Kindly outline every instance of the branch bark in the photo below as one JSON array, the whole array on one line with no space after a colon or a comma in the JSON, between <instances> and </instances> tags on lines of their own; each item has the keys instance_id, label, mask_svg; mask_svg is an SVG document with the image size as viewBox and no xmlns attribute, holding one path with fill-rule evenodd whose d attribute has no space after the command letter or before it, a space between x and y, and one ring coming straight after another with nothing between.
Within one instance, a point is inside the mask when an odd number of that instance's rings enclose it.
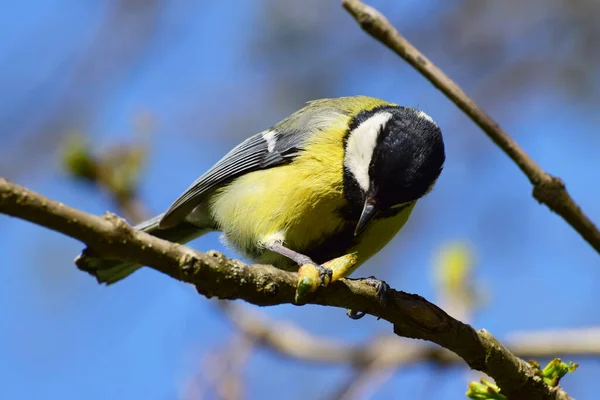
<instances>
[{"instance_id":1,"label":"branch bark","mask_svg":"<svg viewBox=\"0 0 600 400\"><path fill-rule=\"evenodd\" d=\"M217 297L223 299L242 299L260 306L294 303L297 274L280 270L268 265L246 265L214 251L204 254L184 246L165 241L130 227L125 221L112 214L98 217L70 207L0 178L0 212L41 225L81 241L103 256L147 265L178 280L193 284L199 293L207 297ZM472 368L483 372L492 377L510 399L569 399L568 395L558 387L552 388L543 383L533 367L513 354L485 330L476 331L472 327L453 318L438 307L419 296L393 290L387 305L381 304L373 287L359 280L344 279L317 293L310 303L368 312L393 324L395 333L400 336L431 341L457 354Z\"/></svg>"},{"instance_id":2,"label":"branch bark","mask_svg":"<svg viewBox=\"0 0 600 400\"><path fill-rule=\"evenodd\" d=\"M559 215L581 235L596 251L600 253L600 232L594 224L583 212L567 191L562 180L545 172L506 132L453 81L397 31L386 17L373 7L366 5L358 0L342 0L342 5L357 21L363 30L397 54L418 71L453 102L495 142L501 150L505 152L525 174L533 186L533 197L541 203L545 204L549 209Z\"/></svg>"}]
</instances>

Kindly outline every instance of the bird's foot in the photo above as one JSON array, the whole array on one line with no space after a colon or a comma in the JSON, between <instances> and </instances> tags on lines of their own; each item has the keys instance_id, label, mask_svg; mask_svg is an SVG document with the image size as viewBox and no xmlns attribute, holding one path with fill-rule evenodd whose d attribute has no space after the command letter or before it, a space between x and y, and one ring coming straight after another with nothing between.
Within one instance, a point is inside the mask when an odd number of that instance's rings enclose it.
<instances>
[{"instance_id":1,"label":"bird's foot","mask_svg":"<svg viewBox=\"0 0 600 400\"><path fill-rule=\"evenodd\" d=\"M296 302L301 301L307 294L316 292L319 287L326 287L333 282L351 273L357 262L358 258L356 253L349 253L325 262L322 266L315 263L307 257L300 261L307 261L302 263L298 273L299 277L296 294Z\"/></svg>"},{"instance_id":2,"label":"bird's foot","mask_svg":"<svg viewBox=\"0 0 600 400\"><path fill-rule=\"evenodd\" d=\"M327 287L332 280L333 272L330 268L325 267L312 263L308 263L301 266L298 271L298 280L295 298L296 303L304 302L309 294L316 292L319 287Z\"/></svg>"},{"instance_id":3,"label":"bird's foot","mask_svg":"<svg viewBox=\"0 0 600 400\"><path fill-rule=\"evenodd\" d=\"M377 279L373 276L361 279L365 283L375 288L378 299L381 305L384 307L386 306L391 296L391 288L385 281Z\"/></svg>"},{"instance_id":4,"label":"bird's foot","mask_svg":"<svg viewBox=\"0 0 600 400\"><path fill-rule=\"evenodd\" d=\"M380 304L384 307L387 305L391 295L391 289L389 285L384 281L378 279L372 276L365 278L361 278L355 279L362 281L367 284L375 288L378 299ZM353 310L349 309L347 312L348 317L355 320L361 319L367 313L360 311Z\"/></svg>"},{"instance_id":5,"label":"bird's foot","mask_svg":"<svg viewBox=\"0 0 600 400\"><path fill-rule=\"evenodd\" d=\"M327 287L331 282L333 278L333 271L331 268L320 266L322 265L315 265L316 269L317 269L319 274L320 286L323 287Z\"/></svg>"}]
</instances>

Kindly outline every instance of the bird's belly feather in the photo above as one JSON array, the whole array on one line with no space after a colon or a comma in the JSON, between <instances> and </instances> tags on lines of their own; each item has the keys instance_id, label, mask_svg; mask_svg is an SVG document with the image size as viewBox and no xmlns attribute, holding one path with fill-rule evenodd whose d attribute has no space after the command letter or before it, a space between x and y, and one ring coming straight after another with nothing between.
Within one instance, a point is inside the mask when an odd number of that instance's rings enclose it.
<instances>
[{"instance_id":1,"label":"bird's belly feather","mask_svg":"<svg viewBox=\"0 0 600 400\"><path fill-rule=\"evenodd\" d=\"M312 174L305 169L298 172L298 168L288 171L289 165L275 168L253 172L236 179L213 195L210 202L210 210L218 228L222 231L227 242L237 250L257 262L275 264L282 268L292 264L288 259L264 250L263 245L271 238L282 237L286 246L300 253L326 240L342 228L344 224L343 216L337 211L346 205L341 185L324 185L325 177Z\"/></svg>"}]
</instances>

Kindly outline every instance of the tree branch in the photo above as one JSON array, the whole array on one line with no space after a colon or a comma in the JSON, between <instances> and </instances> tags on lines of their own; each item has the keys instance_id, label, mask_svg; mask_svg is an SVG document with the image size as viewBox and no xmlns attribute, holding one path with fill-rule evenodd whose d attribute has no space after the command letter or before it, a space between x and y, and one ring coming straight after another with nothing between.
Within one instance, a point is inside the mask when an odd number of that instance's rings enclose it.
<instances>
[{"instance_id":1,"label":"tree branch","mask_svg":"<svg viewBox=\"0 0 600 400\"><path fill-rule=\"evenodd\" d=\"M567 191L562 180L547 173L480 107L452 80L426 57L395 29L383 14L374 8L364 4L358 0L342 0L342 5L358 22L363 30L389 48L406 61L418 71L462 110L471 119L512 159L528 178L533 186L533 197L541 203L547 205L549 209L559 215L579 233L596 251L600 253L600 232L594 224L583 212Z\"/></svg>"},{"instance_id":2,"label":"tree branch","mask_svg":"<svg viewBox=\"0 0 600 400\"><path fill-rule=\"evenodd\" d=\"M188 247L165 241L130 227L125 221L112 214L98 217L67 206L0 178L0 212L33 222L64 234L81 241L103 256L147 265L176 279L193 284L199 293L207 297L217 297L223 299L242 299L260 306L293 303L296 288L297 274L280 270L272 266L262 265L249 266L213 251L205 254L193 250ZM419 296L393 290L386 305L381 304L374 288L362 281L344 279L319 292L310 303L363 311L392 323L396 334L400 336L431 341L452 351L465 360L470 367L481 371L494 378L500 388L510 399L568 399L567 394L558 387L553 388L543 383L533 367L514 355L485 330L476 331L470 326L451 317L438 307Z\"/></svg>"}]
</instances>

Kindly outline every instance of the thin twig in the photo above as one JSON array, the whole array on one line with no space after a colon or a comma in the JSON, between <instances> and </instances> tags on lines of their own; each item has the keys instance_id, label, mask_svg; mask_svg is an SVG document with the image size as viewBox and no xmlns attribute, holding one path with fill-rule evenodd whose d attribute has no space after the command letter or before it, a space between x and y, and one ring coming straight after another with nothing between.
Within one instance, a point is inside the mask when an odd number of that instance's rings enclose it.
<instances>
[{"instance_id":1,"label":"thin twig","mask_svg":"<svg viewBox=\"0 0 600 400\"><path fill-rule=\"evenodd\" d=\"M418 71L453 102L487 134L518 166L528 178L533 186L533 197L550 208L554 212L559 215L579 233L596 251L600 253L600 232L594 224L583 212L567 191L562 180L547 173L480 107L452 80L397 31L384 15L374 8L365 4L358 0L342 0L342 5L358 22L363 30L389 48L406 61Z\"/></svg>"},{"instance_id":2,"label":"thin twig","mask_svg":"<svg viewBox=\"0 0 600 400\"><path fill-rule=\"evenodd\" d=\"M434 361L442 363L453 363L462 360L454 354L444 349L420 343L409 342L394 335L387 335L370 338L365 344L353 345L348 345L336 340L313 335L309 332L291 323L273 320L269 318L264 314L236 304L224 302L220 304L222 309L238 329L248 336L253 337L257 343L288 357L308 362L328 364L346 364L359 369L371 366L377 360L380 368L397 367L427 361Z\"/></svg>"},{"instance_id":3,"label":"thin twig","mask_svg":"<svg viewBox=\"0 0 600 400\"><path fill-rule=\"evenodd\" d=\"M204 368L204 375L209 382L210 386L214 388L214 392L219 400L240 400L245 398L243 380L243 369L252 353L253 343L253 339L243 336L233 338L225 348L218 350L206 358Z\"/></svg>"},{"instance_id":4,"label":"thin twig","mask_svg":"<svg viewBox=\"0 0 600 400\"><path fill-rule=\"evenodd\" d=\"M223 299L241 299L257 305L293 304L295 297L297 274L266 265L246 265L214 251L204 254L187 247L166 241L130 227L125 221L112 214L101 217L95 216L54 201L30 190L0 178L0 212L20 218L54 230L86 243L94 252L108 259L117 259L149 266L178 280L193 284L199 293L207 297L217 297ZM392 323L396 334L403 337L428 340L448 349L463 358L469 366L493 377L503 393L512 399L569 399L568 395L558 387L550 387L542 381L534 367L513 354L485 330L476 331L472 327L453 318L438 307L419 296L392 290L386 304L382 304L374 288L363 281L342 279L316 294L310 303L362 311Z\"/></svg>"}]
</instances>

